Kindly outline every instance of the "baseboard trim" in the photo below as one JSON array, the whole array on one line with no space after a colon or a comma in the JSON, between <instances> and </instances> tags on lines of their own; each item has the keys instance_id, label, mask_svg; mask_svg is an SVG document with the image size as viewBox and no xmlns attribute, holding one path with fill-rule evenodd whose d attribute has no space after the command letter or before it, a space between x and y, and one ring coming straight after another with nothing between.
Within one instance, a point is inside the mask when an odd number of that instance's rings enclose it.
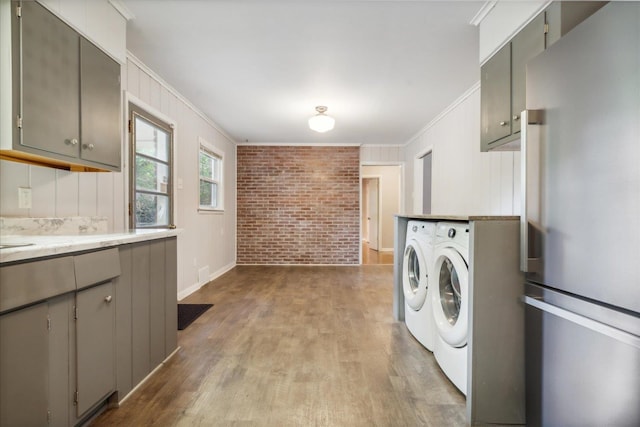
<instances>
[{"instance_id":1,"label":"baseboard trim","mask_svg":"<svg viewBox=\"0 0 640 427\"><path fill-rule=\"evenodd\" d=\"M210 274L209 279L207 282L200 284L201 283L196 283L183 290L178 293L177 297L178 301L182 300L193 293L199 290L201 287L225 273L227 272L236 266L236 262L233 262Z\"/></svg>"},{"instance_id":2,"label":"baseboard trim","mask_svg":"<svg viewBox=\"0 0 640 427\"><path fill-rule=\"evenodd\" d=\"M119 406L127 400L131 396L150 378L161 368L165 365L165 363L175 355L181 348L179 345L172 353L168 356L157 366L143 379L121 400L117 402L117 406Z\"/></svg>"},{"instance_id":3,"label":"baseboard trim","mask_svg":"<svg viewBox=\"0 0 640 427\"><path fill-rule=\"evenodd\" d=\"M325 266L332 267L359 266L362 264L304 264L296 264L274 263L264 263L260 264L250 263L246 263L244 264L237 264L237 266L289 266L310 267Z\"/></svg>"}]
</instances>

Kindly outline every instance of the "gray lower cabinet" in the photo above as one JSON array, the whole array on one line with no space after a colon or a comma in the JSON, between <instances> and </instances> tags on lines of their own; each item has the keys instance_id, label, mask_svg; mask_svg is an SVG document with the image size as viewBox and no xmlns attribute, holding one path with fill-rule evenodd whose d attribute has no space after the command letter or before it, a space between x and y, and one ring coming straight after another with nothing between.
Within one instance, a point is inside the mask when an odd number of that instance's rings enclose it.
<instances>
[{"instance_id":1,"label":"gray lower cabinet","mask_svg":"<svg viewBox=\"0 0 640 427\"><path fill-rule=\"evenodd\" d=\"M46 302L21 310L0 316L0 426L43 426L48 424L49 398L49 336L47 327L48 309Z\"/></svg>"},{"instance_id":2,"label":"gray lower cabinet","mask_svg":"<svg viewBox=\"0 0 640 427\"><path fill-rule=\"evenodd\" d=\"M121 274L116 281L116 290L118 301L116 321L117 353L117 387L119 400L124 398L139 382L143 380L177 348L177 294L176 237L120 246L120 256Z\"/></svg>"},{"instance_id":3,"label":"gray lower cabinet","mask_svg":"<svg viewBox=\"0 0 640 427\"><path fill-rule=\"evenodd\" d=\"M81 424L115 392L122 399L177 348L177 296L176 237L143 242L69 256L9 264L0 267L0 427L27 426L73 426Z\"/></svg>"},{"instance_id":4,"label":"gray lower cabinet","mask_svg":"<svg viewBox=\"0 0 640 427\"><path fill-rule=\"evenodd\" d=\"M73 305L73 294L67 294L32 306L5 314L0 317L0 426L69 426L69 358L70 316Z\"/></svg>"},{"instance_id":5,"label":"gray lower cabinet","mask_svg":"<svg viewBox=\"0 0 640 427\"><path fill-rule=\"evenodd\" d=\"M77 383L76 406L76 414L79 418L96 404L109 396L115 389L115 315L114 284L109 281L103 284L80 291L76 295L77 318L76 323L76 379Z\"/></svg>"}]
</instances>

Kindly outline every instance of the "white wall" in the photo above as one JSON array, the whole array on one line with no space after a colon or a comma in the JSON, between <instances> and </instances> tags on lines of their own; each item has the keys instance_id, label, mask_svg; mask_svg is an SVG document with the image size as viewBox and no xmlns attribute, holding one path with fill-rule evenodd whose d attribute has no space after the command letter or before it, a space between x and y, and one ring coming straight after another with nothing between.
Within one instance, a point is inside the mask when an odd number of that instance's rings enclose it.
<instances>
[{"instance_id":1,"label":"white wall","mask_svg":"<svg viewBox=\"0 0 640 427\"><path fill-rule=\"evenodd\" d=\"M532 19L540 12L547 7L550 1L498 1L490 11L483 19L479 26L479 62L483 63L516 34Z\"/></svg>"},{"instance_id":2,"label":"white wall","mask_svg":"<svg viewBox=\"0 0 640 427\"><path fill-rule=\"evenodd\" d=\"M362 145L360 148L360 158L361 164L389 164L393 163L395 164L404 162L404 146L400 145Z\"/></svg>"},{"instance_id":3,"label":"white wall","mask_svg":"<svg viewBox=\"0 0 640 427\"><path fill-rule=\"evenodd\" d=\"M433 151L432 196L432 214L441 215L517 215L519 211L519 153L511 152L480 152L480 93L479 86L475 86L447 109L442 115L429 125L405 147L406 186L405 190L406 200L405 208L407 213L422 213L422 175L420 158L428 149Z\"/></svg>"},{"instance_id":4,"label":"white wall","mask_svg":"<svg viewBox=\"0 0 640 427\"><path fill-rule=\"evenodd\" d=\"M129 93L163 114L176 123L176 141L175 174L177 179L176 186L176 226L182 230L178 240L178 294L181 298L198 289L204 283L199 283L199 271L207 272L208 280L216 277L234 266L236 257L236 153L234 141L179 94L130 54L123 83ZM224 213L198 212L199 184L198 165L199 143L200 137L224 155Z\"/></svg>"},{"instance_id":5,"label":"white wall","mask_svg":"<svg viewBox=\"0 0 640 427\"><path fill-rule=\"evenodd\" d=\"M375 177L379 178L379 219L380 223L379 246L379 250L384 251L389 251L393 250L394 238L394 215L400 213L401 191L400 183L401 179L402 166L398 165L383 165L379 166L362 166L360 175L364 178L371 178ZM363 196L363 211L365 211L365 205L366 198Z\"/></svg>"},{"instance_id":6,"label":"white wall","mask_svg":"<svg viewBox=\"0 0 640 427\"><path fill-rule=\"evenodd\" d=\"M178 238L178 295L182 297L199 288L199 271L207 271L209 280L235 266L236 218L236 155L234 142L179 95L136 60L131 57L122 70L122 87L131 94L176 123L175 155L176 193L175 199L176 215L176 224L181 231ZM125 137L123 144L123 173L86 173L70 172L0 160L0 216L37 217L103 216L108 218L108 228L110 232L121 232L127 229L128 217L126 213L127 195L128 142ZM198 173L198 138L203 138L224 154L224 176L225 182L224 213L197 213L199 188ZM18 187L32 187L32 209L18 209Z\"/></svg>"}]
</instances>

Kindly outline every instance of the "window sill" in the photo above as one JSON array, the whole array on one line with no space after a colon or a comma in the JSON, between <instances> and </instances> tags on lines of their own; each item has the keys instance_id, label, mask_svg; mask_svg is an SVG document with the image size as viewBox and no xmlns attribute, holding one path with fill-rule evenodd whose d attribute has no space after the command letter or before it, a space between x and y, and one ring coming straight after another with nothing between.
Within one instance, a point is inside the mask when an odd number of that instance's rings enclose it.
<instances>
[{"instance_id":1,"label":"window sill","mask_svg":"<svg viewBox=\"0 0 640 427\"><path fill-rule=\"evenodd\" d=\"M202 208L198 208L198 213L207 214L224 214L224 209L212 209Z\"/></svg>"}]
</instances>

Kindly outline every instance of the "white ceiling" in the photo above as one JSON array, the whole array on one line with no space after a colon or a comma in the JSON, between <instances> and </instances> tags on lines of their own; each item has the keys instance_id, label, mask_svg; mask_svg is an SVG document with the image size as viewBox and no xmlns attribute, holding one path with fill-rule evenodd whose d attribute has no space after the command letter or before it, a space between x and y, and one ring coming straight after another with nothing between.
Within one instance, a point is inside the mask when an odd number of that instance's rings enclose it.
<instances>
[{"instance_id":1,"label":"white ceiling","mask_svg":"<svg viewBox=\"0 0 640 427\"><path fill-rule=\"evenodd\" d=\"M129 50L239 142L304 143L404 144L479 79L478 48L478 29L469 23L485 1L430 1L206 0L124 0L125 4L135 16L128 24L127 44ZM328 105L328 113L337 119L335 129L322 135L308 129L307 121L317 105Z\"/></svg>"}]
</instances>

